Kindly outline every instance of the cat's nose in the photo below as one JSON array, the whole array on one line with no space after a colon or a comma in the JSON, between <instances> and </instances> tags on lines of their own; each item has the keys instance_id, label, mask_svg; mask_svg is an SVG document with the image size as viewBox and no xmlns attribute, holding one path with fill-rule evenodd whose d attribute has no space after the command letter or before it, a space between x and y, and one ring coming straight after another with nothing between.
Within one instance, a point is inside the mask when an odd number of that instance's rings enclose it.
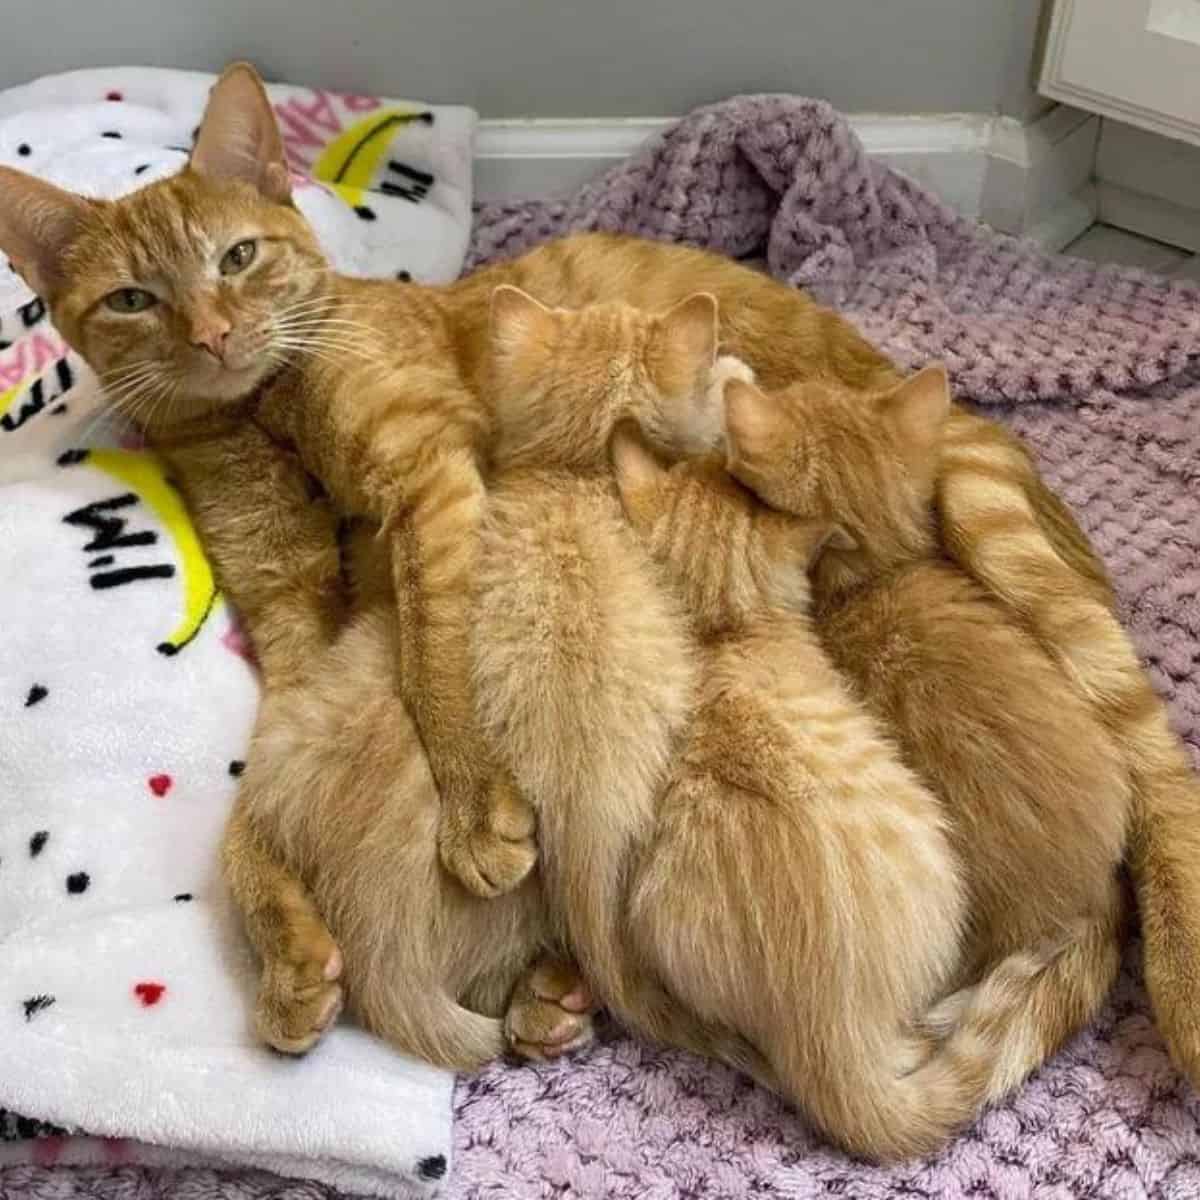
<instances>
[{"instance_id":1,"label":"cat's nose","mask_svg":"<svg viewBox=\"0 0 1200 1200\"><path fill-rule=\"evenodd\" d=\"M214 321L194 326L192 330L191 341L195 348L207 351L220 361L224 362L228 336L232 326L226 321Z\"/></svg>"}]
</instances>

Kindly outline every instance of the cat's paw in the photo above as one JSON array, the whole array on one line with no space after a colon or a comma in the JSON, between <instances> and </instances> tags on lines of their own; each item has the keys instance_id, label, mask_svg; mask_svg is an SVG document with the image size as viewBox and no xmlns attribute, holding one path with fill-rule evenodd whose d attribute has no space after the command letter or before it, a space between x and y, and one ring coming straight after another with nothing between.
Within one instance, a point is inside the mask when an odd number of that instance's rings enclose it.
<instances>
[{"instance_id":1,"label":"cat's paw","mask_svg":"<svg viewBox=\"0 0 1200 1200\"><path fill-rule=\"evenodd\" d=\"M343 990L339 981L343 967L342 954L329 932L319 920L306 917L292 922L284 933L276 950L264 963L255 1014L256 1027L260 1037L279 1052L296 1055L306 1053L335 1022L343 1007Z\"/></svg>"},{"instance_id":2,"label":"cat's paw","mask_svg":"<svg viewBox=\"0 0 1200 1200\"><path fill-rule=\"evenodd\" d=\"M590 1043L594 1039L593 1004L589 989L576 968L568 964L549 959L536 964L521 980L514 991L505 1019L505 1032L510 1048L521 1057L538 1061L551 1061Z\"/></svg>"},{"instance_id":3,"label":"cat's paw","mask_svg":"<svg viewBox=\"0 0 1200 1200\"><path fill-rule=\"evenodd\" d=\"M524 880L536 864L538 852L535 836L536 822L534 811L505 772L493 778L484 795L457 800L451 795L444 795L439 830L439 848L443 865L473 893L484 898L492 898L512 890Z\"/></svg>"}]
</instances>

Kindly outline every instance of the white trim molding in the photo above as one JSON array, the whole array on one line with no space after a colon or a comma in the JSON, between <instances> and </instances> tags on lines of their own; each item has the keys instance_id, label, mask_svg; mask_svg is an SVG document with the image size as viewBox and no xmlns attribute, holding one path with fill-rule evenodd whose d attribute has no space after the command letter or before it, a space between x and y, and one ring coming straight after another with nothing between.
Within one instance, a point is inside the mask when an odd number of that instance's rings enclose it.
<instances>
[{"instance_id":1,"label":"white trim molding","mask_svg":"<svg viewBox=\"0 0 1200 1200\"><path fill-rule=\"evenodd\" d=\"M869 154L931 188L963 215L984 221L1005 232L1033 236L1049 249L1059 249L1090 224L1096 212L1089 184L1098 126L1097 118L1058 106L1032 124L986 114L852 115L847 118ZM612 120L483 120L478 127L475 152L476 195L483 200L566 193L635 152L647 138L667 127L674 119L649 117Z\"/></svg>"}]
</instances>

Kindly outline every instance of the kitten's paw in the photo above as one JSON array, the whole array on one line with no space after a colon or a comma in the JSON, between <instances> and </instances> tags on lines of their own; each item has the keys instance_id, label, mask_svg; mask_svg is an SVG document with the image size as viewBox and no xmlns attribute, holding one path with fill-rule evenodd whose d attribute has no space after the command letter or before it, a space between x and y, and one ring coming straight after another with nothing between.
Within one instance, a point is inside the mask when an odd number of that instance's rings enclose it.
<instances>
[{"instance_id":1,"label":"kitten's paw","mask_svg":"<svg viewBox=\"0 0 1200 1200\"><path fill-rule=\"evenodd\" d=\"M255 1015L256 1027L260 1036L275 1049L286 1054L302 1054L311 1049L337 1018L343 1006L343 990L339 981L343 967L342 953L323 924L318 919L305 917L292 923L281 938L277 953L264 962Z\"/></svg>"},{"instance_id":2,"label":"kitten's paw","mask_svg":"<svg viewBox=\"0 0 1200 1200\"><path fill-rule=\"evenodd\" d=\"M512 890L522 882L536 864L538 852L535 836L536 822L533 810L507 775L494 777L484 795L457 802L451 796L444 796L439 833L439 847L443 865L473 893L484 898L492 898Z\"/></svg>"},{"instance_id":3,"label":"kitten's paw","mask_svg":"<svg viewBox=\"0 0 1200 1200\"><path fill-rule=\"evenodd\" d=\"M589 989L574 966L548 958L539 963L525 975L514 990L505 1019L505 1033L511 1049L522 1057L538 1061L551 1061L588 1044L594 1039L593 1004Z\"/></svg>"}]
</instances>

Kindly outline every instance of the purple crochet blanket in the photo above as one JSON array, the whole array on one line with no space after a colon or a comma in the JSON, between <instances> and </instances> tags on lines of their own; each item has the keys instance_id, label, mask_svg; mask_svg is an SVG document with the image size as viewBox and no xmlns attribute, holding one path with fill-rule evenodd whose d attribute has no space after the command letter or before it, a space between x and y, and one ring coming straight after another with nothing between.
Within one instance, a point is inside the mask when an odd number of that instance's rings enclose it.
<instances>
[{"instance_id":1,"label":"purple crochet blanket","mask_svg":"<svg viewBox=\"0 0 1200 1200\"><path fill-rule=\"evenodd\" d=\"M822 103L787 97L743 97L696 112L571 200L480 208L471 262L509 255L569 230L610 229L687 242L765 263L770 272L839 308L902 363L944 359L961 398L986 406L1030 443L1048 480L1069 502L1112 572L1126 619L1177 725L1200 763L1200 319L1200 288L1140 273L1053 257L965 222L913 182L868 160L844 121ZM550 1197L727 1200L764 1196L872 1198L1200 1198L1200 1100L1172 1069L1153 1025L1131 945L1118 986L1101 1018L1014 1095L932 1160L887 1170L865 1166L821 1145L797 1115L729 1071L680 1053L651 1049L613 1033L577 1060L546 1067L498 1064L458 1086L455 1164L447 1195L455 1200L539 1200ZM0 1175L0 1198L31 1195L57 1199L178 1196L317 1199L325 1190L262 1176L138 1171L60 1173L17 1167Z\"/></svg>"}]
</instances>

